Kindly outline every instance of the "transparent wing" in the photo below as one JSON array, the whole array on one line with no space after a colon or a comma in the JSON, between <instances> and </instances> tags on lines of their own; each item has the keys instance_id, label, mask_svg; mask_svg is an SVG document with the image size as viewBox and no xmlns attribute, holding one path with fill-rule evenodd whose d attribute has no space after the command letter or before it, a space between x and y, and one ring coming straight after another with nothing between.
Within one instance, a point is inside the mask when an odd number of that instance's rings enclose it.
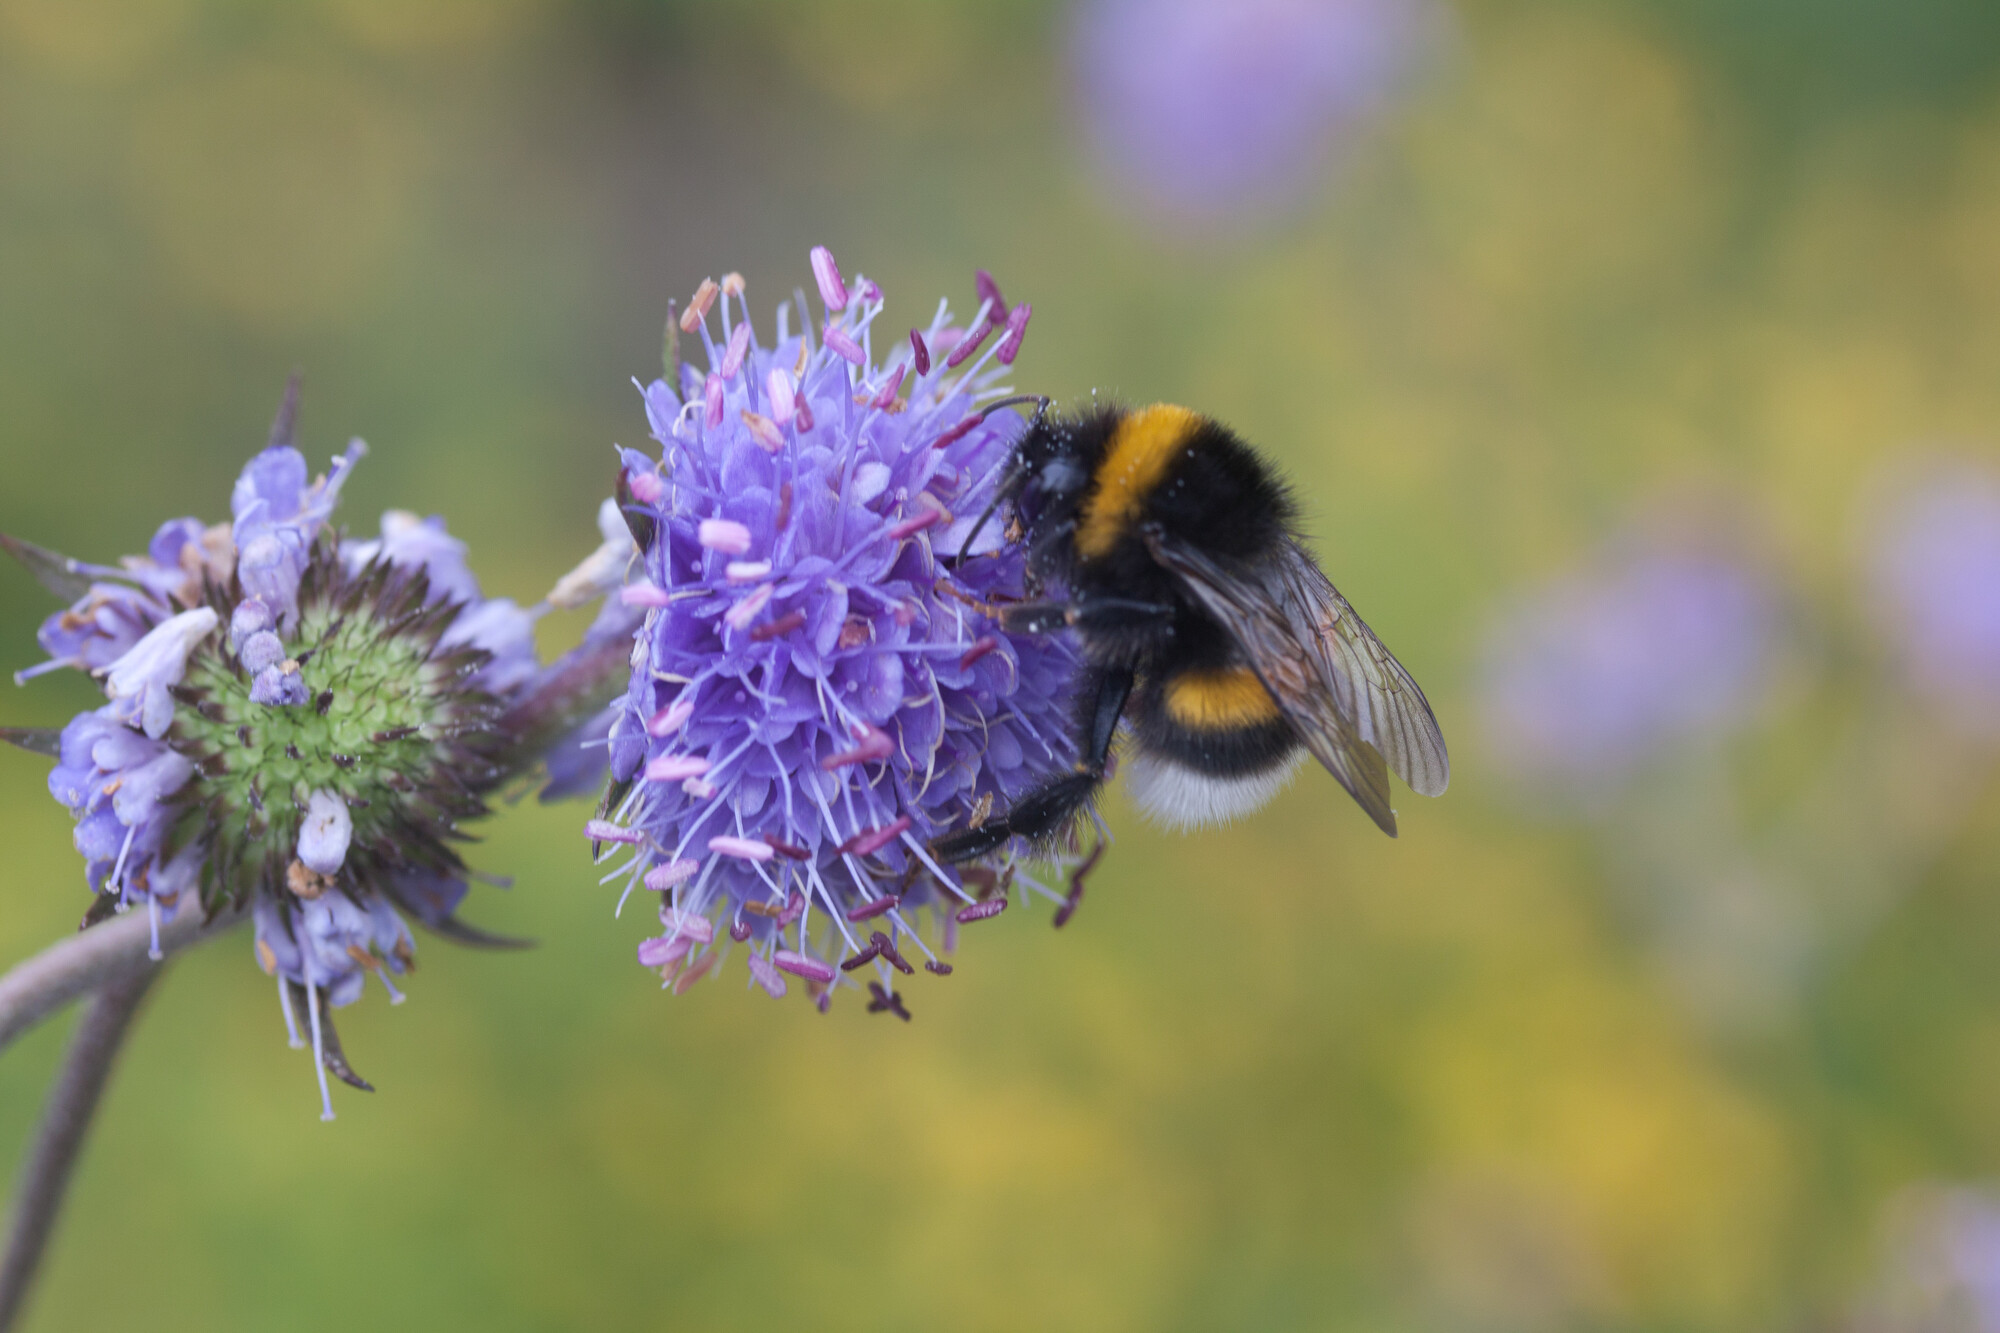
<instances>
[{"instance_id":1,"label":"transparent wing","mask_svg":"<svg viewBox=\"0 0 2000 1333\"><path fill-rule=\"evenodd\" d=\"M1449 761L1442 735L1422 690L1338 592L1306 551L1288 539L1276 560L1253 569L1232 568L1183 543L1156 533L1148 539L1155 558L1178 575L1195 600L1235 635L1258 674L1314 754L1386 832L1395 833L1385 769L1392 769L1418 794L1440 795L1449 783Z\"/></svg>"},{"instance_id":2,"label":"transparent wing","mask_svg":"<svg viewBox=\"0 0 2000 1333\"><path fill-rule=\"evenodd\" d=\"M1447 790L1450 764L1441 731L1420 687L1332 584L1309 554L1290 540L1276 569L1296 624L1311 624L1313 645L1329 678L1344 678L1354 691L1356 727L1360 735L1384 755L1391 769L1416 793L1435 797Z\"/></svg>"}]
</instances>

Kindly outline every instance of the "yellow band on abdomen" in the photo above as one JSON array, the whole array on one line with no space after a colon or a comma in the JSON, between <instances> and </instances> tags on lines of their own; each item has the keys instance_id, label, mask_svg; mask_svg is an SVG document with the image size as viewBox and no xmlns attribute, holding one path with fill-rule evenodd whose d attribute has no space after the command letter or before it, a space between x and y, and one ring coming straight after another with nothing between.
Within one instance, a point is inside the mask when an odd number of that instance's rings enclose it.
<instances>
[{"instance_id":1,"label":"yellow band on abdomen","mask_svg":"<svg viewBox=\"0 0 2000 1333\"><path fill-rule=\"evenodd\" d=\"M1224 730L1258 726L1279 718L1279 707L1256 675L1248 667L1234 667L1216 671L1185 672L1168 680L1165 690L1165 708L1170 719L1184 727L1201 730Z\"/></svg>"}]
</instances>

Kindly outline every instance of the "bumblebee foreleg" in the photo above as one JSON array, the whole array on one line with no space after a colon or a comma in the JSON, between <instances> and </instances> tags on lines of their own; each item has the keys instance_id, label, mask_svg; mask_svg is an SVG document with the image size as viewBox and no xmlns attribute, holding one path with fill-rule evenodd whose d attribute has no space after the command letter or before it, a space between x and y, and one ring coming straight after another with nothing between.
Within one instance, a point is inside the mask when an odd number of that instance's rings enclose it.
<instances>
[{"instance_id":1,"label":"bumblebee foreleg","mask_svg":"<svg viewBox=\"0 0 2000 1333\"><path fill-rule=\"evenodd\" d=\"M1076 736L1080 758L1073 773L1050 778L1015 801L1004 817L937 839L932 848L946 862L965 861L993 850L1017 836L1035 844L1045 844L1061 833L1090 802L1103 778L1116 728L1134 683L1134 673L1121 667L1085 671L1079 692L1080 708Z\"/></svg>"}]
</instances>

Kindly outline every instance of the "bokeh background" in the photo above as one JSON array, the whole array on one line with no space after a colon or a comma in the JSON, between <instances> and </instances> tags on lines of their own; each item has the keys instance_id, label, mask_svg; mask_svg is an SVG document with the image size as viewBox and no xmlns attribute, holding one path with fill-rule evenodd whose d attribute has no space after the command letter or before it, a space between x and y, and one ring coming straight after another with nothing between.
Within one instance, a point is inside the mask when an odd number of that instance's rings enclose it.
<instances>
[{"instance_id":1,"label":"bokeh background","mask_svg":"<svg viewBox=\"0 0 2000 1333\"><path fill-rule=\"evenodd\" d=\"M342 504L355 530L390 505L447 514L491 592L530 601L591 545L617 442L644 443L634 377L655 374L666 301L736 268L760 310L807 282L815 242L925 316L938 293L969 309L977 266L1036 307L1018 386L1194 403L1259 440L1296 478L1327 568L1429 690L1457 760L1446 798L1403 800L1403 837L1387 841L1315 770L1255 819L1185 839L1149 830L1114 793L1115 847L1071 926L1022 910L968 931L955 977L909 986L914 1023L766 1000L733 976L672 998L630 960L647 914L614 920L577 832L586 807L521 804L493 820L480 864L519 879L467 915L544 942L529 955L472 955L426 941L407 1005L344 1010L342 1037L377 1096L342 1092L330 1126L242 937L173 965L113 1086L29 1324L37 1328L1372 1329L2000 1329L2000 457L2000 10L1983 0L984 0L583 0L0 0L0 530L105 561L181 513L217 520L292 367L306 372L302 441L318 462L359 434L373 446ZM43 760L0 753L0 957L17 960L73 926L86 897ZM0 1059L0 1155L25 1141L68 1021ZM47 600L24 572L0 570L0 663L29 666ZM0 700L7 723L54 725L95 698L86 682L50 676Z\"/></svg>"}]
</instances>

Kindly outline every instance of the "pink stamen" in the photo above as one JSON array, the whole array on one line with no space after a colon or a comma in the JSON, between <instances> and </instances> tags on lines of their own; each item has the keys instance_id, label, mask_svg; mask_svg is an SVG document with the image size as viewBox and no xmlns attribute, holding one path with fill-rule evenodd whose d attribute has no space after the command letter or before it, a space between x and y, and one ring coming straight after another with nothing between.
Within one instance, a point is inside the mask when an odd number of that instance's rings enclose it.
<instances>
[{"instance_id":1,"label":"pink stamen","mask_svg":"<svg viewBox=\"0 0 2000 1333\"><path fill-rule=\"evenodd\" d=\"M693 716L694 706L692 699L681 699L656 713L647 725L648 734L655 738L662 738L677 732Z\"/></svg>"},{"instance_id":2,"label":"pink stamen","mask_svg":"<svg viewBox=\"0 0 2000 1333\"><path fill-rule=\"evenodd\" d=\"M950 976L953 971L953 965L934 959L925 962L925 969L935 975L942 976Z\"/></svg>"},{"instance_id":3,"label":"pink stamen","mask_svg":"<svg viewBox=\"0 0 2000 1333\"><path fill-rule=\"evenodd\" d=\"M795 610L751 629L750 636L753 642L766 642L790 633L806 625L806 614L801 610Z\"/></svg>"},{"instance_id":4,"label":"pink stamen","mask_svg":"<svg viewBox=\"0 0 2000 1333\"><path fill-rule=\"evenodd\" d=\"M902 540L918 532L936 525L942 520L943 514L935 508L926 508L921 513L905 519L891 528L887 534L891 540Z\"/></svg>"},{"instance_id":5,"label":"pink stamen","mask_svg":"<svg viewBox=\"0 0 2000 1333\"><path fill-rule=\"evenodd\" d=\"M795 422L796 428L800 433L808 433L814 428L814 419L807 398L802 394L797 397L795 406L796 410Z\"/></svg>"},{"instance_id":6,"label":"pink stamen","mask_svg":"<svg viewBox=\"0 0 2000 1333\"><path fill-rule=\"evenodd\" d=\"M770 601L774 590L772 584L762 584L741 599L724 614L724 621L731 629L744 630Z\"/></svg>"},{"instance_id":7,"label":"pink stamen","mask_svg":"<svg viewBox=\"0 0 2000 1333\"><path fill-rule=\"evenodd\" d=\"M976 322L966 335L952 350L946 360L947 368L955 368L973 355L991 333L993 326L990 316L990 304L983 304Z\"/></svg>"},{"instance_id":8,"label":"pink stamen","mask_svg":"<svg viewBox=\"0 0 2000 1333\"><path fill-rule=\"evenodd\" d=\"M733 942L740 943L747 941L751 933L751 929L748 923L739 918L731 922L729 929L729 935Z\"/></svg>"},{"instance_id":9,"label":"pink stamen","mask_svg":"<svg viewBox=\"0 0 2000 1333\"><path fill-rule=\"evenodd\" d=\"M773 998L782 998L786 993L786 982L772 967L770 963L760 955L751 953L748 964L749 970L755 982Z\"/></svg>"},{"instance_id":10,"label":"pink stamen","mask_svg":"<svg viewBox=\"0 0 2000 1333\"><path fill-rule=\"evenodd\" d=\"M706 278L700 284L680 318L680 327L683 332L692 334L703 322L708 312L713 306L719 291L717 284L712 279Z\"/></svg>"},{"instance_id":11,"label":"pink stamen","mask_svg":"<svg viewBox=\"0 0 2000 1333\"><path fill-rule=\"evenodd\" d=\"M742 555L748 552L751 541L751 531L743 524L725 519L705 519L699 523L697 531L699 545L726 555Z\"/></svg>"},{"instance_id":12,"label":"pink stamen","mask_svg":"<svg viewBox=\"0 0 2000 1333\"><path fill-rule=\"evenodd\" d=\"M894 744L887 733L869 724L858 724L853 729L854 736L860 743L856 748L829 756L820 761L823 771L831 771L850 765L888 759L895 751Z\"/></svg>"},{"instance_id":13,"label":"pink stamen","mask_svg":"<svg viewBox=\"0 0 2000 1333\"><path fill-rule=\"evenodd\" d=\"M772 420L758 413L746 409L741 412L741 418L757 444L767 452L775 454L783 448L785 441L782 433Z\"/></svg>"},{"instance_id":14,"label":"pink stamen","mask_svg":"<svg viewBox=\"0 0 2000 1333\"><path fill-rule=\"evenodd\" d=\"M705 422L708 427L713 428L721 425L724 415L725 400L723 379L717 374L711 374L706 379L704 386Z\"/></svg>"},{"instance_id":15,"label":"pink stamen","mask_svg":"<svg viewBox=\"0 0 2000 1333\"><path fill-rule=\"evenodd\" d=\"M714 795L716 788L704 779L699 777L686 779L682 784L682 790L688 795L699 800L705 800Z\"/></svg>"},{"instance_id":16,"label":"pink stamen","mask_svg":"<svg viewBox=\"0 0 2000 1333\"><path fill-rule=\"evenodd\" d=\"M770 574L773 565L768 561L732 561L725 566L725 576L728 581L736 583L749 583L758 581Z\"/></svg>"},{"instance_id":17,"label":"pink stamen","mask_svg":"<svg viewBox=\"0 0 2000 1333\"><path fill-rule=\"evenodd\" d=\"M861 299L865 302L880 302L883 298L883 292L874 281L863 276L860 293Z\"/></svg>"},{"instance_id":18,"label":"pink stamen","mask_svg":"<svg viewBox=\"0 0 2000 1333\"><path fill-rule=\"evenodd\" d=\"M664 483L656 473L645 471L628 474L628 487L635 501L646 504L656 504L661 498L664 492Z\"/></svg>"},{"instance_id":19,"label":"pink stamen","mask_svg":"<svg viewBox=\"0 0 2000 1333\"><path fill-rule=\"evenodd\" d=\"M985 656L989 654L999 647L999 639L994 636L989 635L978 638L961 658L959 664L961 669L968 668Z\"/></svg>"},{"instance_id":20,"label":"pink stamen","mask_svg":"<svg viewBox=\"0 0 2000 1333\"><path fill-rule=\"evenodd\" d=\"M659 892L664 892L691 878L700 869L700 861L684 858L660 865L647 873L643 881L647 889Z\"/></svg>"},{"instance_id":21,"label":"pink stamen","mask_svg":"<svg viewBox=\"0 0 2000 1333\"><path fill-rule=\"evenodd\" d=\"M585 837L592 841L628 844L638 844L642 839L642 834L636 830L626 828L605 820L593 819L587 822L584 829Z\"/></svg>"},{"instance_id":22,"label":"pink stamen","mask_svg":"<svg viewBox=\"0 0 2000 1333\"><path fill-rule=\"evenodd\" d=\"M873 399L872 406L877 409L886 410L895 402L908 367L899 365L879 393Z\"/></svg>"},{"instance_id":23,"label":"pink stamen","mask_svg":"<svg viewBox=\"0 0 2000 1333\"><path fill-rule=\"evenodd\" d=\"M773 835L767 833L760 835L761 840L771 847L776 853L789 859L804 861L810 858L810 853L804 848L788 842Z\"/></svg>"},{"instance_id":24,"label":"pink stamen","mask_svg":"<svg viewBox=\"0 0 2000 1333\"><path fill-rule=\"evenodd\" d=\"M711 943L714 936L713 924L705 917L694 913L677 913L664 905L661 912L662 924L675 928L678 937L688 939L701 944Z\"/></svg>"},{"instance_id":25,"label":"pink stamen","mask_svg":"<svg viewBox=\"0 0 2000 1333\"><path fill-rule=\"evenodd\" d=\"M774 419L779 425L788 424L795 415L795 397L790 373L781 367L772 369L767 378L767 389Z\"/></svg>"},{"instance_id":26,"label":"pink stamen","mask_svg":"<svg viewBox=\"0 0 2000 1333\"><path fill-rule=\"evenodd\" d=\"M848 294L835 258L826 246L814 246L810 253L810 262L824 305L831 311L843 311L848 301Z\"/></svg>"},{"instance_id":27,"label":"pink stamen","mask_svg":"<svg viewBox=\"0 0 2000 1333\"><path fill-rule=\"evenodd\" d=\"M802 914L806 906L804 896L794 891L784 908L777 913L774 919L778 928L783 929L790 927Z\"/></svg>"},{"instance_id":28,"label":"pink stamen","mask_svg":"<svg viewBox=\"0 0 2000 1333\"><path fill-rule=\"evenodd\" d=\"M662 936L641 941L637 949L638 962L643 966L651 968L669 967L679 962L691 949L693 941L684 937Z\"/></svg>"},{"instance_id":29,"label":"pink stamen","mask_svg":"<svg viewBox=\"0 0 2000 1333\"><path fill-rule=\"evenodd\" d=\"M719 835L710 839L708 845L710 851L740 859L760 862L770 860L775 853L773 848L763 841L724 835Z\"/></svg>"},{"instance_id":30,"label":"pink stamen","mask_svg":"<svg viewBox=\"0 0 2000 1333\"><path fill-rule=\"evenodd\" d=\"M823 339L826 347L840 357L857 366L864 365L866 357L860 346L843 330L830 323L824 328Z\"/></svg>"},{"instance_id":31,"label":"pink stamen","mask_svg":"<svg viewBox=\"0 0 2000 1333\"><path fill-rule=\"evenodd\" d=\"M930 353L920 332L913 327L910 332L910 340L912 345L915 368L920 377L929 375L931 367Z\"/></svg>"},{"instance_id":32,"label":"pink stamen","mask_svg":"<svg viewBox=\"0 0 2000 1333\"><path fill-rule=\"evenodd\" d=\"M863 832L841 844L840 852L865 857L894 841L913 824L912 816L904 815L884 826ZM860 919L851 915L850 919Z\"/></svg>"},{"instance_id":33,"label":"pink stamen","mask_svg":"<svg viewBox=\"0 0 2000 1333\"><path fill-rule=\"evenodd\" d=\"M1010 313L1006 322L1006 334L996 350L996 359L1003 364L1011 365L1018 355L1032 311L1032 306L1024 301Z\"/></svg>"},{"instance_id":34,"label":"pink stamen","mask_svg":"<svg viewBox=\"0 0 2000 1333\"><path fill-rule=\"evenodd\" d=\"M835 969L795 951L779 950L774 955L773 962L777 968L808 980L823 983L831 981L836 977Z\"/></svg>"},{"instance_id":35,"label":"pink stamen","mask_svg":"<svg viewBox=\"0 0 2000 1333\"><path fill-rule=\"evenodd\" d=\"M621 604L630 607L644 607L648 608L663 607L671 602L671 596L666 590L650 583L633 583L622 588L619 593Z\"/></svg>"},{"instance_id":36,"label":"pink stamen","mask_svg":"<svg viewBox=\"0 0 2000 1333\"><path fill-rule=\"evenodd\" d=\"M718 371L724 380L730 380L740 371L749 346L750 336L750 327L747 321L737 325L732 331Z\"/></svg>"},{"instance_id":37,"label":"pink stamen","mask_svg":"<svg viewBox=\"0 0 2000 1333\"><path fill-rule=\"evenodd\" d=\"M914 968L902 957L886 934L878 931L871 933L870 938L872 944L880 951L880 955L905 975L913 974Z\"/></svg>"},{"instance_id":38,"label":"pink stamen","mask_svg":"<svg viewBox=\"0 0 2000 1333\"><path fill-rule=\"evenodd\" d=\"M878 956L880 951L878 946L871 945L841 962L840 969L844 972L851 972L861 967Z\"/></svg>"},{"instance_id":39,"label":"pink stamen","mask_svg":"<svg viewBox=\"0 0 2000 1333\"><path fill-rule=\"evenodd\" d=\"M967 414L943 432L932 444L933 449L943 449L959 440L984 421L984 415L975 412Z\"/></svg>"},{"instance_id":40,"label":"pink stamen","mask_svg":"<svg viewBox=\"0 0 2000 1333\"><path fill-rule=\"evenodd\" d=\"M671 989L673 995L680 996L690 989L712 970L718 961L716 955L709 955L698 962L674 979Z\"/></svg>"},{"instance_id":41,"label":"pink stamen","mask_svg":"<svg viewBox=\"0 0 2000 1333\"><path fill-rule=\"evenodd\" d=\"M896 908L900 903L900 896L888 895L856 906L848 914L848 919L853 922L863 921L883 914Z\"/></svg>"},{"instance_id":42,"label":"pink stamen","mask_svg":"<svg viewBox=\"0 0 2000 1333\"><path fill-rule=\"evenodd\" d=\"M911 1021L911 1015L898 992L885 990L879 982L871 981L869 985L871 999L867 1007L868 1013L890 1012L907 1022Z\"/></svg>"},{"instance_id":43,"label":"pink stamen","mask_svg":"<svg viewBox=\"0 0 2000 1333\"><path fill-rule=\"evenodd\" d=\"M733 271L725 274L721 282L721 292L725 296L743 297L747 285L742 273Z\"/></svg>"},{"instance_id":44,"label":"pink stamen","mask_svg":"<svg viewBox=\"0 0 2000 1333\"><path fill-rule=\"evenodd\" d=\"M711 762L706 758L690 755L664 755L653 759L646 765L646 778L650 781L664 783L681 782L688 778L702 776L711 769Z\"/></svg>"},{"instance_id":45,"label":"pink stamen","mask_svg":"<svg viewBox=\"0 0 2000 1333\"><path fill-rule=\"evenodd\" d=\"M976 272L975 279L976 292L982 303L987 303L995 311L1005 311L1009 308L996 283L988 271L981 269Z\"/></svg>"},{"instance_id":46,"label":"pink stamen","mask_svg":"<svg viewBox=\"0 0 2000 1333\"><path fill-rule=\"evenodd\" d=\"M997 916L1007 908L1009 900L1005 896L988 899L959 909L955 914L954 920L962 924L967 924Z\"/></svg>"}]
</instances>

